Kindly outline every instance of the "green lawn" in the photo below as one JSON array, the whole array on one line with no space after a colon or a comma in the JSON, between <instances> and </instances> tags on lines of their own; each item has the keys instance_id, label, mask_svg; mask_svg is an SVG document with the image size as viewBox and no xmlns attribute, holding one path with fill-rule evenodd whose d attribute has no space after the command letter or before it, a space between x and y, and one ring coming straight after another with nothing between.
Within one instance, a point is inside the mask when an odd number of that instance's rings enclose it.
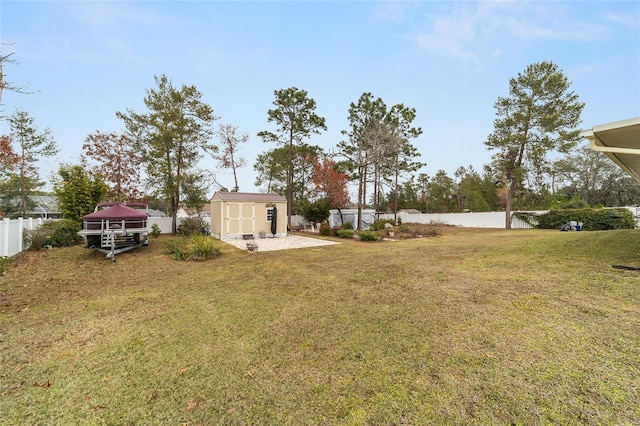
<instances>
[{"instance_id":1,"label":"green lawn","mask_svg":"<svg viewBox=\"0 0 640 426\"><path fill-rule=\"evenodd\" d=\"M119 255L116 263L81 247L24 253L13 259L0 282L0 424L317 425L532 424L640 424L640 272L612 269L612 263L640 267L640 230L588 232L517 231L444 228L439 237L368 243L340 239L341 245L294 250L250 253L225 246L221 257L204 262L177 262L164 252L163 238L152 239L149 247Z\"/></svg>"}]
</instances>

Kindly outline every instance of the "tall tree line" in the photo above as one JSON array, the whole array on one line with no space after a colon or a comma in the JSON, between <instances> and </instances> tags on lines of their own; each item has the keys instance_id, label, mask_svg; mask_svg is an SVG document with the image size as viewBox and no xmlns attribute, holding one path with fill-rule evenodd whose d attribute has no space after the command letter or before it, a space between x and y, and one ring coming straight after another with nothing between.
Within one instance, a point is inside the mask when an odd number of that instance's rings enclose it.
<instances>
[{"instance_id":1,"label":"tall tree line","mask_svg":"<svg viewBox=\"0 0 640 426\"><path fill-rule=\"evenodd\" d=\"M421 172L420 150L413 144L423 132L416 124L417 111L400 103L390 106L367 91L348 107L349 128L342 131L343 140L336 141L336 152L327 153L308 141L326 130L325 119L316 112L316 101L304 90L294 87L274 91L273 108L267 111L267 121L276 128L257 133L262 140L276 146L257 156L254 167L258 174L256 183L263 191L284 194L288 201L288 218L308 201L320 198L333 199L333 207L345 208L351 200L360 213L363 208L394 212L404 208L435 212L505 210L508 228L511 209L547 208L579 199L589 205L619 205L639 202L637 186L601 154L577 148L580 137L580 115L584 105L573 91L566 75L552 62L544 61L530 65L509 82L508 96L499 97L495 103L496 117L493 130L483 144L495 154L481 172L469 167L459 167L451 176L439 169L432 177ZM109 185L105 196L115 201L152 196L166 201L174 218L181 205L203 205L209 187L209 171L202 168L201 161L208 155L233 173L232 190L239 191L237 169L245 164L237 150L249 137L228 124L214 131L213 122L218 119L195 86L175 87L167 76L155 76L156 87L146 90L144 111L123 110L115 115L123 121L125 130L122 134L97 132L86 137L84 154L94 162L91 173ZM19 211L24 214L28 208L28 196L40 186L34 164L39 158L54 155L57 149L47 129L39 131L26 111L17 111L9 120L12 132L0 138L2 161L0 184L3 200L20 198ZM329 181L341 182L345 175L357 193L353 201L340 189L326 187ZM563 153L566 157L552 163L551 153ZM219 137L222 152L211 140ZM2 81L3 87L19 89Z\"/></svg>"}]
</instances>

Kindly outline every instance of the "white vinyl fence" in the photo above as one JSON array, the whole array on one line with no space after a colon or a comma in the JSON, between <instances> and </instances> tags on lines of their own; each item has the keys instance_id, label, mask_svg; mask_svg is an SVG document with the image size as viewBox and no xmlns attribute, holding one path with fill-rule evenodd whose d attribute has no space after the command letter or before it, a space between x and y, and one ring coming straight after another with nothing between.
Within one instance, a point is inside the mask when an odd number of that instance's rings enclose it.
<instances>
[{"instance_id":1,"label":"white vinyl fence","mask_svg":"<svg viewBox=\"0 0 640 426\"><path fill-rule=\"evenodd\" d=\"M439 223L464 227L495 228L502 229L506 229L506 215L504 211L502 212L436 213L431 214L427 213L414 214L398 213L397 217L401 219L403 223L421 223L425 224L434 223ZM511 229L529 229L535 227L519 218L514 215L516 213L524 213L535 216L545 214L548 210L542 211L521 211L512 213ZM636 227L640 229L640 207L631 206L626 208L633 214L636 221ZM394 214L381 214L380 219L394 219Z\"/></svg>"},{"instance_id":2,"label":"white vinyl fence","mask_svg":"<svg viewBox=\"0 0 640 426\"><path fill-rule=\"evenodd\" d=\"M490 228L506 229L506 212L471 212L469 213L426 213L414 214L400 213L396 216L403 221L401 223L420 223L425 224L434 223L438 223L463 227ZM512 218L511 225L512 229L529 229L533 227L530 224L518 218L512 214ZM381 214L380 219L394 219L394 214ZM531 211L526 213L537 215L547 213L547 211Z\"/></svg>"},{"instance_id":3,"label":"white vinyl fence","mask_svg":"<svg viewBox=\"0 0 640 426\"><path fill-rule=\"evenodd\" d=\"M420 223L424 224L437 223L465 227L497 228L502 229L506 229L506 217L505 212L480 212L478 213L422 213L416 214L398 213L397 217L404 223ZM512 229L528 229L533 227L519 218L512 216ZM302 216L296 215L292 215L292 225L305 227L309 225ZM394 214L380 214L378 219L394 219ZM548 211L532 211L526 213L539 214L545 213ZM334 221L339 224L339 218Z\"/></svg>"},{"instance_id":4,"label":"white vinyl fence","mask_svg":"<svg viewBox=\"0 0 640 426\"><path fill-rule=\"evenodd\" d=\"M23 234L24 230L32 230L37 228L45 221L41 218L35 219L31 218L27 219L20 218L12 220L6 218L1 220L0 221L0 257L11 256L15 255L23 250Z\"/></svg>"}]
</instances>

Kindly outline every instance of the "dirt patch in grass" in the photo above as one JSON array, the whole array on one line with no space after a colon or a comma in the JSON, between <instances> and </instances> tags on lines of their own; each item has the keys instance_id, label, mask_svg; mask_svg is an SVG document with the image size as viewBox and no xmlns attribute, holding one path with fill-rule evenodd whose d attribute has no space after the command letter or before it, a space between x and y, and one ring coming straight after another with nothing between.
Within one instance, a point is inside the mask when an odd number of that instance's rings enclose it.
<instances>
[{"instance_id":1,"label":"dirt patch in grass","mask_svg":"<svg viewBox=\"0 0 640 426\"><path fill-rule=\"evenodd\" d=\"M640 423L640 289L637 272L612 269L612 263L639 266L638 231L563 233L551 231L509 231L445 228L440 236L378 244L347 242L339 245L287 251L250 253L232 249L207 262L173 262L160 239L152 239L150 246L120 255L115 263L81 247L22 253L14 259L0 282L0 421L5 424L390 424L630 424Z\"/></svg>"}]
</instances>

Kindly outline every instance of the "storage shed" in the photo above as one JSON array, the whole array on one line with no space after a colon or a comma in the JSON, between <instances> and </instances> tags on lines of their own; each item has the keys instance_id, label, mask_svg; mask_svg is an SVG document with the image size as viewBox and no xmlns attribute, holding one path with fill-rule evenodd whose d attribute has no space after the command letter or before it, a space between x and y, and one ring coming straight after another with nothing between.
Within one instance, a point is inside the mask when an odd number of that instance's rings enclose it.
<instances>
[{"instance_id":1,"label":"storage shed","mask_svg":"<svg viewBox=\"0 0 640 426\"><path fill-rule=\"evenodd\" d=\"M226 240L268 237L285 237L287 233L287 203L285 198L276 194L229 192L216 192L211 200L211 235L217 239ZM276 226L272 234L272 224Z\"/></svg>"}]
</instances>

